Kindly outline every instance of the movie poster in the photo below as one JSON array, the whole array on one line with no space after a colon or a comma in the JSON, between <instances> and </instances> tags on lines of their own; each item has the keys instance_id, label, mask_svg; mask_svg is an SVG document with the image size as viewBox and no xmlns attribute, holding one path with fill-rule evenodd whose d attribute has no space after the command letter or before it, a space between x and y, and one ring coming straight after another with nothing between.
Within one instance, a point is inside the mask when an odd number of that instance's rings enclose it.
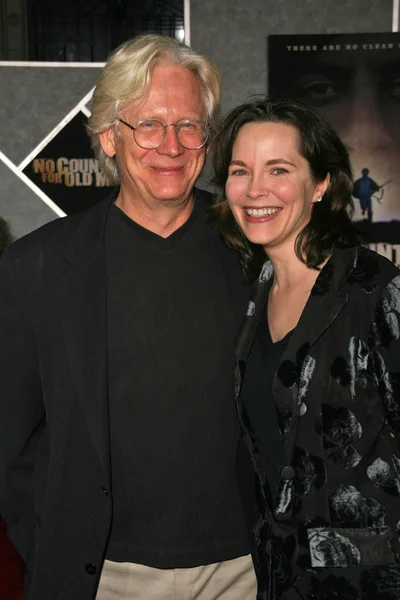
<instances>
[{"instance_id":1,"label":"movie poster","mask_svg":"<svg viewBox=\"0 0 400 600\"><path fill-rule=\"evenodd\" d=\"M353 194L355 210L354 219L358 228L364 232L371 247L395 262L400 264L400 33L379 33L371 34L303 35L268 36L268 92L270 98L291 97L304 102L319 112L335 129L349 150L355 179Z\"/></svg>"},{"instance_id":2,"label":"movie poster","mask_svg":"<svg viewBox=\"0 0 400 600\"><path fill-rule=\"evenodd\" d=\"M101 171L98 161L94 156L86 130L87 117L80 111L51 140L30 162L23 171L54 203L68 215L88 209L107 196L113 188L112 184Z\"/></svg>"}]
</instances>

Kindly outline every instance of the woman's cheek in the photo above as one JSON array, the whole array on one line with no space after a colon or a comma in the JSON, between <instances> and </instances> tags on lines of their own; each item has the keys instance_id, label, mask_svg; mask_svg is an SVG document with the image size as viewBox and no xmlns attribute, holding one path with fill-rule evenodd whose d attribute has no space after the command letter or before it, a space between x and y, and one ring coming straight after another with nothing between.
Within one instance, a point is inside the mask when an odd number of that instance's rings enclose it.
<instances>
[{"instance_id":1,"label":"woman's cheek","mask_svg":"<svg viewBox=\"0 0 400 600\"><path fill-rule=\"evenodd\" d=\"M229 202L232 203L238 200L245 191L246 189L246 182L241 179L232 181L228 179L225 189L226 196Z\"/></svg>"}]
</instances>

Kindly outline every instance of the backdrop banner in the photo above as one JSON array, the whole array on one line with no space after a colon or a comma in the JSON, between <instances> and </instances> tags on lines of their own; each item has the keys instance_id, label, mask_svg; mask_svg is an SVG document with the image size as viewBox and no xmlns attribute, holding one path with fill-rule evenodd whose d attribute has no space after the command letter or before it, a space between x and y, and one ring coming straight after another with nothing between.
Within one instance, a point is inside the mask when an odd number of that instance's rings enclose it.
<instances>
[{"instance_id":1,"label":"backdrop banner","mask_svg":"<svg viewBox=\"0 0 400 600\"><path fill-rule=\"evenodd\" d=\"M101 171L97 160L94 156L86 130L87 118L83 113L79 111L32 160L23 171L55 204L67 214L79 212L89 208L105 197L112 188L111 183Z\"/></svg>"},{"instance_id":2,"label":"backdrop banner","mask_svg":"<svg viewBox=\"0 0 400 600\"><path fill-rule=\"evenodd\" d=\"M374 34L295 35L268 36L268 89L270 98L289 97L299 100L317 110L335 129L349 150L355 178L353 193L355 210L354 217L357 227L365 233L370 246L400 264L400 33L378 33Z\"/></svg>"}]
</instances>

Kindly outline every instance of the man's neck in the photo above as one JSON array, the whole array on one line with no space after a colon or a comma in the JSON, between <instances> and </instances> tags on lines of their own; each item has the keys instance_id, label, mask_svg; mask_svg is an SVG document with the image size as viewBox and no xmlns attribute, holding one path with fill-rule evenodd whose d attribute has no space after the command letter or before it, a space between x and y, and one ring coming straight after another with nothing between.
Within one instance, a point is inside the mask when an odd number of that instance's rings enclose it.
<instances>
[{"instance_id":1,"label":"man's neck","mask_svg":"<svg viewBox=\"0 0 400 600\"><path fill-rule=\"evenodd\" d=\"M155 206L150 206L143 204L139 204L126 201L124 196L120 193L115 203L125 214L139 225L161 237L167 238L184 224L191 215L194 205L193 192L188 199L177 204L167 201L161 202Z\"/></svg>"}]
</instances>

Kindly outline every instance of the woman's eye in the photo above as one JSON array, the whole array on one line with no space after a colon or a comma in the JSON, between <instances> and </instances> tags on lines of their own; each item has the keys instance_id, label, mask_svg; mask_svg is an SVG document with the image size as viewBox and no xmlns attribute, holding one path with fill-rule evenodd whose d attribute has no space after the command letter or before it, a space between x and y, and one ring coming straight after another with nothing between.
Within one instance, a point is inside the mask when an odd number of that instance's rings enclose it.
<instances>
[{"instance_id":1,"label":"woman's eye","mask_svg":"<svg viewBox=\"0 0 400 600\"><path fill-rule=\"evenodd\" d=\"M241 169L237 169L232 171L231 171L230 175L245 175L248 173L245 170Z\"/></svg>"},{"instance_id":2,"label":"woman's eye","mask_svg":"<svg viewBox=\"0 0 400 600\"><path fill-rule=\"evenodd\" d=\"M287 172L287 170L283 168L277 168L273 170L273 174L278 175L286 174Z\"/></svg>"}]
</instances>

